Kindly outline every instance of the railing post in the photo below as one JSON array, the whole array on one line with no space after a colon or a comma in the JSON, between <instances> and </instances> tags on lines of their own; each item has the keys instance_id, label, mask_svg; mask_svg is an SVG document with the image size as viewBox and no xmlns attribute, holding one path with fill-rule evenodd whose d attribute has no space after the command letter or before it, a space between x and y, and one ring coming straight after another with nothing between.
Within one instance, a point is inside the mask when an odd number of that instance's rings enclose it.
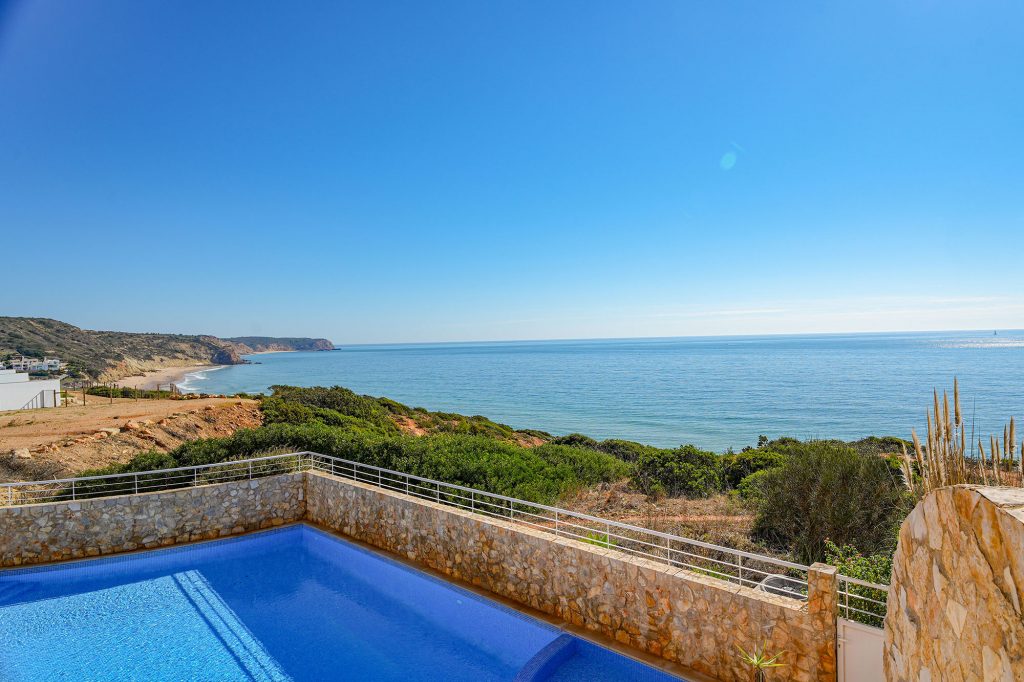
<instances>
[{"instance_id":1,"label":"railing post","mask_svg":"<svg viewBox=\"0 0 1024 682\"><path fill-rule=\"evenodd\" d=\"M71 491L71 499L74 501L76 498L76 493L75 482L76 481L72 480Z\"/></svg>"},{"instance_id":2,"label":"railing post","mask_svg":"<svg viewBox=\"0 0 1024 682\"><path fill-rule=\"evenodd\" d=\"M193 486L196 487L198 486L198 469L194 467L193 472Z\"/></svg>"},{"instance_id":3,"label":"railing post","mask_svg":"<svg viewBox=\"0 0 1024 682\"><path fill-rule=\"evenodd\" d=\"M606 547L610 548L610 523L606 523Z\"/></svg>"},{"instance_id":4,"label":"railing post","mask_svg":"<svg viewBox=\"0 0 1024 682\"><path fill-rule=\"evenodd\" d=\"M407 473L405 476L405 491L407 495L409 494L410 490L410 483L409 476Z\"/></svg>"},{"instance_id":5,"label":"railing post","mask_svg":"<svg viewBox=\"0 0 1024 682\"><path fill-rule=\"evenodd\" d=\"M555 512L555 516L554 520L555 522L554 527L554 531L556 536L559 535L559 514L557 510Z\"/></svg>"},{"instance_id":6,"label":"railing post","mask_svg":"<svg viewBox=\"0 0 1024 682\"><path fill-rule=\"evenodd\" d=\"M475 511L475 495L474 491L471 491L471 511Z\"/></svg>"},{"instance_id":7,"label":"railing post","mask_svg":"<svg viewBox=\"0 0 1024 682\"><path fill-rule=\"evenodd\" d=\"M138 494L138 474L134 475L134 494Z\"/></svg>"},{"instance_id":8,"label":"railing post","mask_svg":"<svg viewBox=\"0 0 1024 682\"><path fill-rule=\"evenodd\" d=\"M832 659L828 661L819 661L819 669L811 671L816 679L826 682L832 682L836 679L837 647L838 574L837 568L823 563L813 563L807 571L808 589L807 611L812 626L811 631L815 633L815 648L826 653Z\"/></svg>"},{"instance_id":9,"label":"railing post","mask_svg":"<svg viewBox=\"0 0 1024 682\"><path fill-rule=\"evenodd\" d=\"M248 477L250 481L252 478L252 463L251 460L248 464Z\"/></svg>"},{"instance_id":10,"label":"railing post","mask_svg":"<svg viewBox=\"0 0 1024 682\"><path fill-rule=\"evenodd\" d=\"M738 563L738 575L741 585L744 579L743 564L743 555L737 555Z\"/></svg>"}]
</instances>

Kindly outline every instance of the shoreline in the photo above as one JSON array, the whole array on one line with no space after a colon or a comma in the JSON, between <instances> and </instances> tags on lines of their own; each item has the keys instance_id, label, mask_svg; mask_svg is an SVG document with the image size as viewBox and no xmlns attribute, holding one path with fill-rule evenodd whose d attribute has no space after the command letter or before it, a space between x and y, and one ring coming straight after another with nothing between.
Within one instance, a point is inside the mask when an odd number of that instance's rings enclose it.
<instances>
[{"instance_id":1,"label":"shoreline","mask_svg":"<svg viewBox=\"0 0 1024 682\"><path fill-rule=\"evenodd\" d=\"M190 374L222 367L224 365L206 365L179 366L163 368L158 370L147 370L145 376L136 376L126 377L114 382L116 386L127 388L133 388L145 390L155 390L159 384L165 386L170 383L181 384L186 376Z\"/></svg>"}]
</instances>

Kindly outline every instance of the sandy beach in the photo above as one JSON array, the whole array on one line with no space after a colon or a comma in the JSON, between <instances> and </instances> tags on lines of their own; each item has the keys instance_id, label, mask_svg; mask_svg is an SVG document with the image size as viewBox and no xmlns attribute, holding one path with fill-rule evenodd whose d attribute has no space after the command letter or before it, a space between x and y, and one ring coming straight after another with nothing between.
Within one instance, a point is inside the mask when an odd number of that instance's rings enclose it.
<instances>
[{"instance_id":1,"label":"sandy beach","mask_svg":"<svg viewBox=\"0 0 1024 682\"><path fill-rule=\"evenodd\" d=\"M168 383L181 383L186 374L218 367L221 365L196 365L194 366L168 367L163 369L149 371L143 376L136 376L126 377L116 382L116 386L145 389L156 389L159 385L166 389Z\"/></svg>"}]
</instances>

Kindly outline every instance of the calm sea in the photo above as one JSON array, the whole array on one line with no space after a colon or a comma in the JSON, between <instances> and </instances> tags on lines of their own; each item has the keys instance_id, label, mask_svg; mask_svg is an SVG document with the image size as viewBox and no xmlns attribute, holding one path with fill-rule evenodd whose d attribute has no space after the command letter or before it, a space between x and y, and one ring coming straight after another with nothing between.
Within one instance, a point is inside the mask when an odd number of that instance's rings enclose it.
<instances>
[{"instance_id":1,"label":"calm sea","mask_svg":"<svg viewBox=\"0 0 1024 682\"><path fill-rule=\"evenodd\" d=\"M556 434L582 432L597 438L619 437L668 447L688 442L719 451L755 443L759 435L855 439L869 435L910 436L911 427L924 431L924 414L934 388L951 388L954 375L959 377L966 421L986 437L1012 416L1024 417L1024 331L974 332L694 338L349 346L330 352L263 354L248 358L259 364L226 367L189 376L185 389L206 392L260 392L274 384L346 386L359 393L389 397L409 405L473 415L480 414L515 427L540 429Z\"/></svg>"}]
</instances>

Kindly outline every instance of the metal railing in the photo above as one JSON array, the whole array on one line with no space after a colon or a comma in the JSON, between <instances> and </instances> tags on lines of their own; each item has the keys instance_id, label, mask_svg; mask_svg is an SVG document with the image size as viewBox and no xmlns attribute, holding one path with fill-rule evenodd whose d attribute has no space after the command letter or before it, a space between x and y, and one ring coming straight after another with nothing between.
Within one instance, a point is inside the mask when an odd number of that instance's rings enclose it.
<instances>
[{"instance_id":1,"label":"metal railing","mask_svg":"<svg viewBox=\"0 0 1024 682\"><path fill-rule=\"evenodd\" d=\"M309 466L309 453L286 454L239 460L203 465L137 472L26 482L0 483L0 507L53 502L74 501L91 498L178 489L203 485L256 478L272 475L307 470Z\"/></svg>"},{"instance_id":2,"label":"metal railing","mask_svg":"<svg viewBox=\"0 0 1024 682\"><path fill-rule=\"evenodd\" d=\"M303 471L317 471L417 497L594 545L618 551L778 595L800 599L806 598L808 566L568 510L313 452L299 452L187 467L43 481L0 483L0 506L78 500L99 497L169 490ZM839 614L851 620L878 625L884 617L887 586L840 575L839 580Z\"/></svg>"},{"instance_id":3,"label":"metal railing","mask_svg":"<svg viewBox=\"0 0 1024 682\"><path fill-rule=\"evenodd\" d=\"M307 453L310 457L311 469L466 510L608 549L612 549L775 594L800 599L805 598L807 591L807 566L775 558L716 545L539 503L519 499L316 453Z\"/></svg>"},{"instance_id":4,"label":"metal railing","mask_svg":"<svg viewBox=\"0 0 1024 682\"><path fill-rule=\"evenodd\" d=\"M889 590L889 586L842 575L838 575L838 604L840 617L876 627L882 627L886 613Z\"/></svg>"}]
</instances>

